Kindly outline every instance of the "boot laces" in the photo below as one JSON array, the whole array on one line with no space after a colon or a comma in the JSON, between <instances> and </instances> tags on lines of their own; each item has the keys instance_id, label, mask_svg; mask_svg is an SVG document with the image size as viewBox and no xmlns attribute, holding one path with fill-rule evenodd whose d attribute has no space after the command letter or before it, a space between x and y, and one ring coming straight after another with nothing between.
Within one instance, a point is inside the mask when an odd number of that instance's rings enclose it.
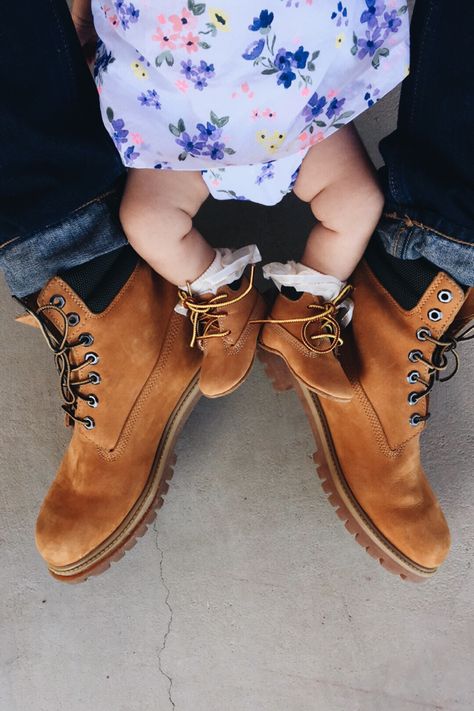
<instances>
[{"instance_id":1,"label":"boot laces","mask_svg":"<svg viewBox=\"0 0 474 711\"><path fill-rule=\"evenodd\" d=\"M230 330L221 330L221 326L220 319L228 315L224 309L241 301L250 293L253 287L255 265L251 265L248 287L238 296L230 299L227 293L219 294L205 301L199 301L198 297L192 294L191 285L187 283L187 291L182 289L178 289L178 294L181 306L188 310L191 323L193 328L190 346L194 347L196 342L214 338L221 338L230 335Z\"/></svg>"},{"instance_id":2,"label":"boot laces","mask_svg":"<svg viewBox=\"0 0 474 711\"><path fill-rule=\"evenodd\" d=\"M15 298L36 321L46 341L49 348L53 353L56 367L60 378L60 389L64 403L62 407L66 414L66 425L80 423L87 429L92 429L96 426L92 417L81 418L76 415L76 411L79 399L86 401L93 407L97 406L98 400L94 395L85 395L78 391L80 387L89 384L96 384L99 380L94 380L92 376L99 378L97 374L90 373L86 378L74 379L75 375L80 373L83 368L98 361L96 353L87 353L81 363L77 366L73 366L71 356L74 349L78 347L88 345L86 338L87 334L83 334L73 343L68 343L69 329L68 317L61 308L50 303L41 307L36 311L31 310L20 300ZM46 317L47 313L56 313L60 316L62 323L59 328L52 328L50 323Z\"/></svg>"},{"instance_id":3,"label":"boot laces","mask_svg":"<svg viewBox=\"0 0 474 711\"><path fill-rule=\"evenodd\" d=\"M321 304L310 304L306 307L314 313L310 316L290 319L266 319L251 321L251 323L292 324L302 324L301 339L310 351L319 354L324 354L333 352L339 347L343 345L343 340L341 334L341 326L337 318L337 312L344 301L354 288L348 284L341 291L332 301L328 301ZM320 325L320 333L310 335L309 328L314 324Z\"/></svg>"},{"instance_id":4,"label":"boot laces","mask_svg":"<svg viewBox=\"0 0 474 711\"><path fill-rule=\"evenodd\" d=\"M427 328L422 328L418 331L417 338L422 341L427 341L435 345L435 348L431 360L425 358L422 354L415 352L413 356L413 362L421 362L427 367L428 379L423 379L419 373L412 373L413 382L417 382L424 386L423 390L411 394L412 399L410 403L415 404L421 399L428 396L432 390L436 382L446 382L450 380L457 374L460 364L460 359L457 349L459 343L466 342L474 339L474 324L459 335L444 336L443 339L435 339ZM412 416L413 424L418 424L429 419L430 415L429 412L424 416L417 413ZM443 376L448 367L450 361L449 357L450 353L454 359L454 366L448 374Z\"/></svg>"}]
</instances>

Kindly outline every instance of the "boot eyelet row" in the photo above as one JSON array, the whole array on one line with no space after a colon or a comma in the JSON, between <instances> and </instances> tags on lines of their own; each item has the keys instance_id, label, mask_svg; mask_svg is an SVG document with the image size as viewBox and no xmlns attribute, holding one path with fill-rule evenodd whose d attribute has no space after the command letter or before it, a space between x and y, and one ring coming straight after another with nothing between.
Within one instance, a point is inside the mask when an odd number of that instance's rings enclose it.
<instances>
[{"instance_id":1,"label":"boot eyelet row","mask_svg":"<svg viewBox=\"0 0 474 711\"><path fill-rule=\"evenodd\" d=\"M80 335L78 340L80 344L86 347L90 347L94 342L94 340L93 336L89 333L84 333Z\"/></svg>"},{"instance_id":2,"label":"boot eyelet row","mask_svg":"<svg viewBox=\"0 0 474 711\"><path fill-rule=\"evenodd\" d=\"M99 363L99 357L96 353L90 352L88 352L85 356L84 361L92 365Z\"/></svg>"},{"instance_id":3,"label":"boot eyelet row","mask_svg":"<svg viewBox=\"0 0 474 711\"><path fill-rule=\"evenodd\" d=\"M99 404L99 400L94 394L90 394L87 399L88 405L92 408L97 408Z\"/></svg>"},{"instance_id":4,"label":"boot eyelet row","mask_svg":"<svg viewBox=\"0 0 474 711\"><path fill-rule=\"evenodd\" d=\"M407 380L409 384L414 384L419 381L420 374L418 371L414 370L415 371L410 371L410 372L407 376Z\"/></svg>"},{"instance_id":5,"label":"boot eyelet row","mask_svg":"<svg viewBox=\"0 0 474 711\"><path fill-rule=\"evenodd\" d=\"M64 297L60 295L53 295L50 300L50 304L58 308L63 308L66 302L65 301Z\"/></svg>"},{"instance_id":6,"label":"boot eyelet row","mask_svg":"<svg viewBox=\"0 0 474 711\"><path fill-rule=\"evenodd\" d=\"M89 417L84 418L83 422L83 426L88 430L91 430L95 428L95 423L94 419L88 416Z\"/></svg>"},{"instance_id":7,"label":"boot eyelet row","mask_svg":"<svg viewBox=\"0 0 474 711\"><path fill-rule=\"evenodd\" d=\"M409 421L410 425L415 426L417 426L421 424L423 420L422 416L418 413L414 413L410 418Z\"/></svg>"},{"instance_id":8,"label":"boot eyelet row","mask_svg":"<svg viewBox=\"0 0 474 711\"><path fill-rule=\"evenodd\" d=\"M452 301L453 297L453 295L451 291L447 290L442 290L437 294L438 300L442 303L448 303Z\"/></svg>"},{"instance_id":9,"label":"boot eyelet row","mask_svg":"<svg viewBox=\"0 0 474 711\"><path fill-rule=\"evenodd\" d=\"M419 350L412 350L408 355L408 359L412 362L416 362L420 360L423 356L422 352Z\"/></svg>"},{"instance_id":10,"label":"boot eyelet row","mask_svg":"<svg viewBox=\"0 0 474 711\"><path fill-rule=\"evenodd\" d=\"M422 327L417 330L416 335L417 339L420 341L426 341L427 337L432 337L432 333L429 329L425 327Z\"/></svg>"},{"instance_id":11,"label":"boot eyelet row","mask_svg":"<svg viewBox=\"0 0 474 711\"><path fill-rule=\"evenodd\" d=\"M100 384L101 380L101 378L99 374L95 372L90 372L89 375L89 383L96 385Z\"/></svg>"},{"instance_id":12,"label":"boot eyelet row","mask_svg":"<svg viewBox=\"0 0 474 711\"><path fill-rule=\"evenodd\" d=\"M430 309L428 312L428 317L431 321L435 322L439 322L443 317L443 312L438 309Z\"/></svg>"},{"instance_id":13,"label":"boot eyelet row","mask_svg":"<svg viewBox=\"0 0 474 711\"><path fill-rule=\"evenodd\" d=\"M417 404L417 403L420 398L419 393L415 392L411 392L408 396L408 403L413 406Z\"/></svg>"}]
</instances>

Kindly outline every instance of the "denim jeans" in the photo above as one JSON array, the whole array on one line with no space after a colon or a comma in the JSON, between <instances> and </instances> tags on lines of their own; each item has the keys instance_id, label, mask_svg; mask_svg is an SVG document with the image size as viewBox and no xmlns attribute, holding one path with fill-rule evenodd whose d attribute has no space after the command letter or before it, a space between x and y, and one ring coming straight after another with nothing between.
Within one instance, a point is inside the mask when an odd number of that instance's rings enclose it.
<instances>
[{"instance_id":1,"label":"denim jeans","mask_svg":"<svg viewBox=\"0 0 474 711\"><path fill-rule=\"evenodd\" d=\"M51 275L123 245L126 241L117 218L123 168L118 154L101 121L96 88L84 61L65 0L26 0L20 3L11 2L3 11L0 32L0 265L14 294L22 297L40 288Z\"/></svg>"},{"instance_id":2,"label":"denim jeans","mask_svg":"<svg viewBox=\"0 0 474 711\"><path fill-rule=\"evenodd\" d=\"M386 165L381 172L386 198L386 215L379 225L378 232L387 250L394 256L404 259L415 259L423 256L465 285L474 285L474 3L470 0L417 0L412 21L412 41L411 74L403 83L397 128L395 132L381 142L380 149Z\"/></svg>"},{"instance_id":3,"label":"denim jeans","mask_svg":"<svg viewBox=\"0 0 474 711\"><path fill-rule=\"evenodd\" d=\"M101 121L96 90L82 58L65 0L26 0L21 3L9 3L0 26L0 263L12 291L21 297L40 288L51 275L118 248L126 242L117 218L120 187L115 187L123 173L122 163ZM474 7L470 0L417 0L412 27L412 65L410 77L404 82L397 130L382 142L381 149L386 165L382 172L388 211L377 230L387 250L398 258L413 259L424 256L464 284L474 285L474 65L471 54L474 43Z\"/></svg>"}]
</instances>

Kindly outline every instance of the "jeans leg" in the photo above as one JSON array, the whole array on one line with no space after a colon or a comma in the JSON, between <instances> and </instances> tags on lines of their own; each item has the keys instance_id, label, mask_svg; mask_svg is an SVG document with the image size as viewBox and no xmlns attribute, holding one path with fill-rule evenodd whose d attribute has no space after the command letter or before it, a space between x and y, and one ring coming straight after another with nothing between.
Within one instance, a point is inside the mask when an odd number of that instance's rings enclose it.
<instances>
[{"instance_id":1,"label":"jeans leg","mask_svg":"<svg viewBox=\"0 0 474 711\"><path fill-rule=\"evenodd\" d=\"M1 87L0 132L0 264L6 271L9 283L23 292L22 284L43 282L50 276L52 268L72 266L79 257L78 246L82 245L84 256L114 249L125 241L116 217L117 209L111 196L124 170L119 156L101 120L97 92L82 55L65 0L26 0L21 3L10 3L3 13L0 28L0 83Z\"/></svg>"},{"instance_id":2,"label":"jeans leg","mask_svg":"<svg viewBox=\"0 0 474 711\"><path fill-rule=\"evenodd\" d=\"M474 46L474 4L469 0L460 0L454 4L448 0L417 0L412 21L412 61L411 74L403 83L397 130L382 142L380 147L386 166L381 172L386 196L387 217L379 231L388 250L396 256L408 259L424 256L462 283L474 284L474 64L472 50Z\"/></svg>"}]
</instances>

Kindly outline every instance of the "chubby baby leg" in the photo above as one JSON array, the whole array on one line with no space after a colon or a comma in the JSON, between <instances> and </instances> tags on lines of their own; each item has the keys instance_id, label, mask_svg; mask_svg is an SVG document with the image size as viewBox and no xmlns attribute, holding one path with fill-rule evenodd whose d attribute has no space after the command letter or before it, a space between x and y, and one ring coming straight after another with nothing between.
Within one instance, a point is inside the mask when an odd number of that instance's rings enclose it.
<instances>
[{"instance_id":1,"label":"chubby baby leg","mask_svg":"<svg viewBox=\"0 0 474 711\"><path fill-rule=\"evenodd\" d=\"M304 201L309 203L318 222L310 233L302 260L303 264L325 274L335 276L342 281L346 281L360 260L382 213L384 200L372 165L355 129L350 124L319 144L310 149L303 162L294 189L295 194Z\"/></svg>"},{"instance_id":2,"label":"chubby baby leg","mask_svg":"<svg viewBox=\"0 0 474 711\"><path fill-rule=\"evenodd\" d=\"M132 246L152 268L169 281L177 285L183 285L196 279L209 267L215 257L215 251L193 226L192 219L208 196L208 190L199 172L183 171L162 171L143 169L130 169L120 211L120 218L126 235Z\"/></svg>"}]
</instances>

